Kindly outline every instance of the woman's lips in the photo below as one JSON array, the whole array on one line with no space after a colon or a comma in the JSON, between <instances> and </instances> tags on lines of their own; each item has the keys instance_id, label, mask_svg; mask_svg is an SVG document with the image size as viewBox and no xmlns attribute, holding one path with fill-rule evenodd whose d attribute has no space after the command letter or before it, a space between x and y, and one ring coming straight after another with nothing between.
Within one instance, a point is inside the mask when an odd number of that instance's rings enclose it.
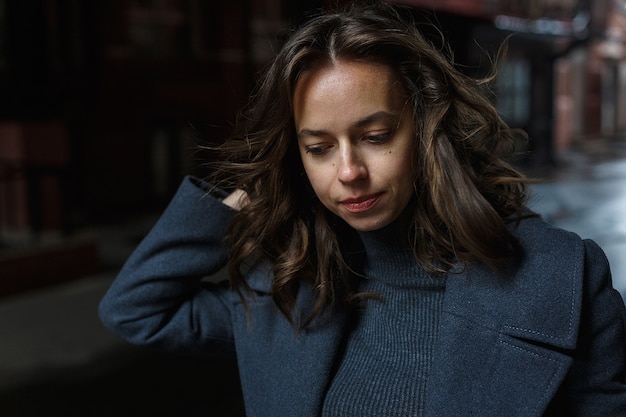
<instances>
[{"instance_id":1,"label":"woman's lips","mask_svg":"<svg viewBox=\"0 0 626 417\"><path fill-rule=\"evenodd\" d=\"M373 195L351 198L341 201L341 203L349 212L354 213L360 213L368 210L374 206L379 201L380 197L380 193Z\"/></svg>"}]
</instances>

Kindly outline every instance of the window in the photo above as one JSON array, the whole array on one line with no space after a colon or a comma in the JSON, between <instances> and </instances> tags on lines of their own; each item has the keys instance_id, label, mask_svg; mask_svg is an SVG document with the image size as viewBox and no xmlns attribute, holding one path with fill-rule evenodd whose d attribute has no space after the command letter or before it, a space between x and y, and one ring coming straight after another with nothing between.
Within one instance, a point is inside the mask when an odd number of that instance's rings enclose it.
<instances>
[{"instance_id":1,"label":"window","mask_svg":"<svg viewBox=\"0 0 626 417\"><path fill-rule=\"evenodd\" d=\"M529 116L530 88L530 71L529 64L526 60L518 59L513 59L505 63L497 80L497 107L502 117L512 126L524 126L528 121Z\"/></svg>"}]
</instances>

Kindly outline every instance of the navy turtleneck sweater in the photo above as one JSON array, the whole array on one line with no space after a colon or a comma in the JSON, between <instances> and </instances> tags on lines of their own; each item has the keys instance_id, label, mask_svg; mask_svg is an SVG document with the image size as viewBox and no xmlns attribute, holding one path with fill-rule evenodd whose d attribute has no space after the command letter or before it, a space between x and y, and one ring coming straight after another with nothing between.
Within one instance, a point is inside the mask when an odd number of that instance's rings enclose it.
<instances>
[{"instance_id":1,"label":"navy turtleneck sweater","mask_svg":"<svg viewBox=\"0 0 626 417\"><path fill-rule=\"evenodd\" d=\"M357 321L350 334L337 373L331 383L325 399L322 413L323 417L336 416L380 417L387 416L422 416L424 397L445 289L445 277L430 275L418 265L406 241L406 232L402 232L396 224L377 231L359 233L366 251L366 259L363 271L365 277L361 281L358 291L375 293L381 296L380 300L368 298L358 313Z\"/></svg>"}]
</instances>

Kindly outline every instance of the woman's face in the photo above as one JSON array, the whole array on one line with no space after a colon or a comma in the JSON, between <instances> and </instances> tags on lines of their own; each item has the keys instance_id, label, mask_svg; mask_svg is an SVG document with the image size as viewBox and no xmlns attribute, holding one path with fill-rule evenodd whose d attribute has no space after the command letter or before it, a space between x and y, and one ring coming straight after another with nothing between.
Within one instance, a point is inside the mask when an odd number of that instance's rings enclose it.
<instances>
[{"instance_id":1,"label":"woman's face","mask_svg":"<svg viewBox=\"0 0 626 417\"><path fill-rule=\"evenodd\" d=\"M413 166L416 136L410 105L405 91L399 79L389 67L379 64L342 60L304 74L296 85L294 96L294 116L299 148L304 168L314 191L324 206L358 231L370 231L382 228L394 221L403 212L414 192L415 170Z\"/></svg>"}]
</instances>

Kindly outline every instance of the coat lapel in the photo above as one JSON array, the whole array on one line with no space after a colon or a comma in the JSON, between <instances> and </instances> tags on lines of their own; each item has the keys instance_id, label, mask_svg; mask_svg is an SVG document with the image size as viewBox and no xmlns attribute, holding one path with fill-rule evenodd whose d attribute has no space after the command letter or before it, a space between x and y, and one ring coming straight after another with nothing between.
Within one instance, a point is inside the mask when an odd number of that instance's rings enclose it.
<instances>
[{"instance_id":1,"label":"coat lapel","mask_svg":"<svg viewBox=\"0 0 626 417\"><path fill-rule=\"evenodd\" d=\"M432 417L458 416L502 417L541 416L555 395L572 362L571 354L576 345L582 291L583 247L578 239L563 239L558 252L546 242L534 242L526 248L526 259L506 277L497 276L487 269L476 266L469 267L467 271L449 276L440 325L427 391L425 416ZM562 259L562 253L571 254L570 259Z\"/></svg>"},{"instance_id":2,"label":"coat lapel","mask_svg":"<svg viewBox=\"0 0 626 417\"><path fill-rule=\"evenodd\" d=\"M296 331L277 310L270 296L271 274L269 265L259 265L249 276L248 283L257 295L250 301L248 317L252 320L249 325L242 323L248 318L238 310L234 321L242 322L235 326L236 332L239 367L248 416L320 416L323 398L333 372L350 317L347 310L328 311L320 316L307 328ZM301 284L296 304L299 311L308 312L315 302L315 292L306 284Z\"/></svg>"}]
</instances>

